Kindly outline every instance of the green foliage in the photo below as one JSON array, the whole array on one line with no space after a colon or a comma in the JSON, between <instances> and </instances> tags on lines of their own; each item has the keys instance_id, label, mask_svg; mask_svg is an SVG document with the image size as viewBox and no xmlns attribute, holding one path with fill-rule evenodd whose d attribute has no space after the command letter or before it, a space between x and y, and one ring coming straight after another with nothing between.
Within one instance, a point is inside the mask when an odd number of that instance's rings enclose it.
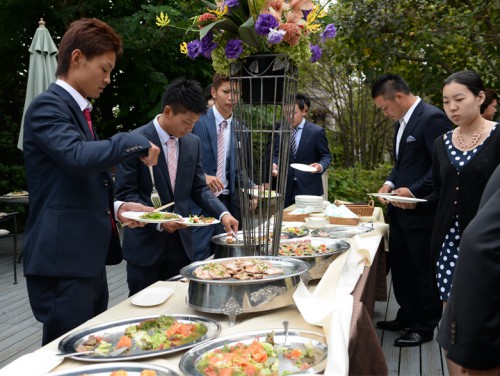
<instances>
[{"instance_id":1,"label":"green foliage","mask_svg":"<svg viewBox=\"0 0 500 376\"><path fill-rule=\"evenodd\" d=\"M370 170L363 169L360 165L350 168L330 168L328 172L329 173L328 182L328 196L331 203L336 199L345 201L356 202L365 202L369 200L367 193L377 192L386 180L392 168L392 164L380 164Z\"/></svg>"}]
</instances>

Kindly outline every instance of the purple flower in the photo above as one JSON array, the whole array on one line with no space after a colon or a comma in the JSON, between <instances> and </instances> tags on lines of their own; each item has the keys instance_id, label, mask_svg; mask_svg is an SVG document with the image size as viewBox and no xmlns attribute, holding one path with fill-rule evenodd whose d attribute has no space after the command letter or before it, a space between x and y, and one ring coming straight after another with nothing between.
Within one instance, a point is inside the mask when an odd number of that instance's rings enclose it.
<instances>
[{"instance_id":1,"label":"purple flower","mask_svg":"<svg viewBox=\"0 0 500 376\"><path fill-rule=\"evenodd\" d=\"M322 51L320 47L318 45L314 45L310 44L309 47L310 47L311 55L310 61L314 63L315 62L316 62L320 59L322 55Z\"/></svg>"},{"instance_id":2,"label":"purple flower","mask_svg":"<svg viewBox=\"0 0 500 376\"><path fill-rule=\"evenodd\" d=\"M334 24L332 23L333 24L328 24L325 29L320 35L323 43L324 41L325 43L326 39L330 39L335 37L337 30Z\"/></svg>"},{"instance_id":3,"label":"purple flower","mask_svg":"<svg viewBox=\"0 0 500 376\"><path fill-rule=\"evenodd\" d=\"M274 29L278 27L279 25L277 20L270 14L260 14L255 23L255 29L258 34L267 36L270 31L270 29Z\"/></svg>"},{"instance_id":4,"label":"purple flower","mask_svg":"<svg viewBox=\"0 0 500 376\"><path fill-rule=\"evenodd\" d=\"M242 40L238 39L233 39L229 40L225 48L225 53L227 58L230 59L236 59L240 56L243 51L243 44Z\"/></svg>"},{"instance_id":5,"label":"purple flower","mask_svg":"<svg viewBox=\"0 0 500 376\"><path fill-rule=\"evenodd\" d=\"M228 6L228 8L235 8L239 6L240 5L238 0L225 0L223 4Z\"/></svg>"},{"instance_id":6,"label":"purple flower","mask_svg":"<svg viewBox=\"0 0 500 376\"><path fill-rule=\"evenodd\" d=\"M201 49L200 53L205 57L209 59L211 59L211 53L217 46L217 44L213 42L213 32L211 31L205 35L201 40Z\"/></svg>"},{"instance_id":7,"label":"purple flower","mask_svg":"<svg viewBox=\"0 0 500 376\"><path fill-rule=\"evenodd\" d=\"M306 20L308 15L312 10L313 9L305 9L305 10L303 9L302 11L303 15L303 19Z\"/></svg>"},{"instance_id":8,"label":"purple flower","mask_svg":"<svg viewBox=\"0 0 500 376\"><path fill-rule=\"evenodd\" d=\"M286 32L285 30L281 30L271 29L268 35L268 42L271 44L277 44L281 42Z\"/></svg>"},{"instance_id":9,"label":"purple flower","mask_svg":"<svg viewBox=\"0 0 500 376\"><path fill-rule=\"evenodd\" d=\"M201 41L199 40L193 40L187 44L187 48L188 52L187 53L188 57L194 60L195 59L200 55L201 51Z\"/></svg>"}]
</instances>

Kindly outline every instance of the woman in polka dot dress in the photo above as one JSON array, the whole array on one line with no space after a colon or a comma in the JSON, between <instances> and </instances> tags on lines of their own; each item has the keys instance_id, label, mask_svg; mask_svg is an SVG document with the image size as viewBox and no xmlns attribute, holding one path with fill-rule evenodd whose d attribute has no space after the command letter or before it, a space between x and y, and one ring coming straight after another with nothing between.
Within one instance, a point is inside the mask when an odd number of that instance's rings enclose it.
<instances>
[{"instance_id":1,"label":"woman in polka dot dress","mask_svg":"<svg viewBox=\"0 0 500 376\"><path fill-rule=\"evenodd\" d=\"M428 202L419 204L400 204L399 206L406 209L416 208L417 212L424 213L435 212L434 226L431 245L435 259L436 274L438 290L442 301L446 304L452 285L454 268L459 255L460 236L477 211L482 193L489 178L500 162L500 139L499 124L481 118L480 107L485 97L484 86L480 77L473 71L462 71L454 74L445 80L443 91L443 106L448 117L457 127L437 139L434 145L433 166L433 192L426 198Z\"/></svg>"}]
</instances>

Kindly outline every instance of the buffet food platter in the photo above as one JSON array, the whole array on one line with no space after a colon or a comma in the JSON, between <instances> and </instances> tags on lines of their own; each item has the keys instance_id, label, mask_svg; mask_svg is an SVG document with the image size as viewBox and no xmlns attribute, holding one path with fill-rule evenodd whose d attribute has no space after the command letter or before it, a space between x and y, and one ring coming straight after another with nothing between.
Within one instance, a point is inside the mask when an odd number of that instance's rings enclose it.
<instances>
[{"instance_id":1,"label":"buffet food platter","mask_svg":"<svg viewBox=\"0 0 500 376\"><path fill-rule=\"evenodd\" d=\"M70 358L81 361L92 362L110 362L120 360L140 359L169 354L187 349L217 336L222 328L216 320L196 315L179 315L173 314L166 316L155 315L116 321L89 327L73 333L62 339L58 346L61 353L66 354L91 350L97 350L97 353L71 355ZM128 350L116 356L109 356L106 354L120 347L124 337L131 337ZM185 336L179 335L181 323L194 328ZM165 317L170 321L164 321L159 325L153 327L147 324L158 320ZM164 338L160 338L161 332L165 333ZM96 343L95 347L91 348L92 341ZM154 343L160 344L155 347ZM106 345L101 342L105 341Z\"/></svg>"},{"instance_id":2,"label":"buffet food platter","mask_svg":"<svg viewBox=\"0 0 500 376\"><path fill-rule=\"evenodd\" d=\"M282 373L279 375L298 373L302 374L307 373L319 373L325 369L328 355L328 349L325 338L322 334L310 331L292 329L288 333L285 347L285 334L283 329L266 330L255 331L222 337L210 341L191 349L182 356L180 363L180 368L186 375L195 376L206 376L210 374L206 371L211 371L206 365L206 359L210 357L214 352L219 352L221 348L228 349L236 347L244 347L251 346L255 341L264 342L270 337L269 346L266 346L270 354L255 365L261 369L270 370L274 365L274 370L279 369L279 358L278 354L283 353L283 349L292 350L299 352L307 352L309 356L307 361L302 357L303 363L308 363L304 366L297 361L292 361L292 367L288 373ZM221 362L217 371L224 369L225 365ZM231 365L238 370L238 365ZM266 374L264 370L262 374Z\"/></svg>"}]
</instances>

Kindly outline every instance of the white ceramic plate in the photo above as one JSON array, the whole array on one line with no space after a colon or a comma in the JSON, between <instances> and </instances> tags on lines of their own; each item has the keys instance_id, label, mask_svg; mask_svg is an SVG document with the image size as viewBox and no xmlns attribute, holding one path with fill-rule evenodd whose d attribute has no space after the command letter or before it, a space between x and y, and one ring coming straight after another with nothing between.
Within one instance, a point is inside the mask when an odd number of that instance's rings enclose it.
<instances>
[{"instance_id":1,"label":"white ceramic plate","mask_svg":"<svg viewBox=\"0 0 500 376\"><path fill-rule=\"evenodd\" d=\"M414 203L425 202L428 200L410 197L398 196L387 196L383 198L387 200L388 201L398 202L405 203Z\"/></svg>"},{"instance_id":2,"label":"white ceramic plate","mask_svg":"<svg viewBox=\"0 0 500 376\"><path fill-rule=\"evenodd\" d=\"M367 193L367 195L375 197L379 197L384 198L388 196L392 196L396 195L396 193L392 193L392 192L390 193Z\"/></svg>"},{"instance_id":3,"label":"white ceramic plate","mask_svg":"<svg viewBox=\"0 0 500 376\"><path fill-rule=\"evenodd\" d=\"M171 221L175 221L180 219L183 218L179 215L176 215L176 217L171 219L149 219L139 218L143 215L148 212L142 212L128 211L121 214L125 217L125 218L141 222L150 223L163 223ZM171 214L173 213L168 213Z\"/></svg>"},{"instance_id":4,"label":"white ceramic plate","mask_svg":"<svg viewBox=\"0 0 500 376\"><path fill-rule=\"evenodd\" d=\"M184 217L176 221L176 222L189 226L197 227L208 226L220 223L220 221L216 219L209 223L199 223L189 222L189 218L188 217Z\"/></svg>"},{"instance_id":5,"label":"white ceramic plate","mask_svg":"<svg viewBox=\"0 0 500 376\"><path fill-rule=\"evenodd\" d=\"M166 301L170 297L173 292L172 288L164 287L151 287L145 289L138 293L131 299L131 303L137 306L141 306L146 307L158 305Z\"/></svg>"},{"instance_id":6,"label":"white ceramic plate","mask_svg":"<svg viewBox=\"0 0 500 376\"><path fill-rule=\"evenodd\" d=\"M290 166L295 169L306 172L315 172L317 171L316 168L310 166L305 164L295 163L294 163L290 165Z\"/></svg>"}]
</instances>

